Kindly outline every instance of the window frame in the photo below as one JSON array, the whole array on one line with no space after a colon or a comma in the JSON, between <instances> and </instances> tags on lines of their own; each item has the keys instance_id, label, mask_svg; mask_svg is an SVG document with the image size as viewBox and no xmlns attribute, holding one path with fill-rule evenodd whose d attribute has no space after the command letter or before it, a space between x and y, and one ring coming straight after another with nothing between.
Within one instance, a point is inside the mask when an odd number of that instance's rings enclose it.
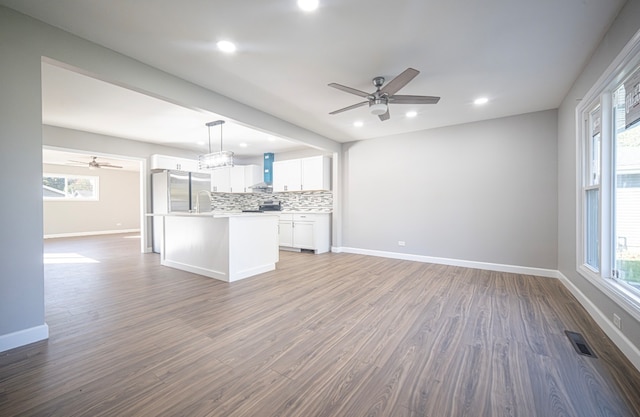
<instances>
[{"instance_id":1,"label":"window frame","mask_svg":"<svg viewBox=\"0 0 640 417\"><path fill-rule=\"evenodd\" d=\"M99 201L100 194L99 193L100 185L99 187L100 178L99 176L83 175L72 174L54 173L49 173L43 172L42 176L44 180L45 177L65 178L65 189L69 179L88 179L92 180L94 185L94 189L93 196L89 197L71 197L66 195L63 197L48 197L43 195L43 201L50 202L58 201L63 202L95 202Z\"/></svg>"},{"instance_id":2,"label":"window frame","mask_svg":"<svg viewBox=\"0 0 640 417\"><path fill-rule=\"evenodd\" d=\"M575 119L576 123L576 249L576 271L608 296L636 319L640 321L640 294L612 277L612 264L614 259L613 232L613 188L614 181L612 169L614 144L613 143L613 116L612 95L619 85L633 73L640 65L640 31L638 31L609 66L576 107ZM587 141L591 140L590 118L596 107L600 106L601 119L600 154L600 199L599 203L600 253L600 268L598 272L586 263L586 203L585 192L587 184Z\"/></svg>"}]
</instances>

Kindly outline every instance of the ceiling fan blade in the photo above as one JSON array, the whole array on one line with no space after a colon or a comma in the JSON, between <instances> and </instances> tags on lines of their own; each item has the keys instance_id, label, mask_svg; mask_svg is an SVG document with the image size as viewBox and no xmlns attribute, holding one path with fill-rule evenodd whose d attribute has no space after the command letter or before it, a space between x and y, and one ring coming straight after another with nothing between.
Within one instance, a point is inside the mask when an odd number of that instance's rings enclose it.
<instances>
[{"instance_id":1,"label":"ceiling fan blade","mask_svg":"<svg viewBox=\"0 0 640 417\"><path fill-rule=\"evenodd\" d=\"M387 111L379 116L380 120L383 121L388 120L390 117L390 115L388 107L387 106Z\"/></svg>"},{"instance_id":2,"label":"ceiling fan blade","mask_svg":"<svg viewBox=\"0 0 640 417\"><path fill-rule=\"evenodd\" d=\"M340 113L346 111L354 109L360 107L369 103L368 101L364 101L366 102L361 102L344 108L328 113L331 115Z\"/></svg>"},{"instance_id":3,"label":"ceiling fan blade","mask_svg":"<svg viewBox=\"0 0 640 417\"><path fill-rule=\"evenodd\" d=\"M109 163L98 163L98 166L101 168L124 168L121 166L113 165Z\"/></svg>"},{"instance_id":4,"label":"ceiling fan blade","mask_svg":"<svg viewBox=\"0 0 640 417\"><path fill-rule=\"evenodd\" d=\"M87 165L89 162L84 161L68 160L68 162L70 162L83 165Z\"/></svg>"},{"instance_id":5,"label":"ceiling fan blade","mask_svg":"<svg viewBox=\"0 0 640 417\"><path fill-rule=\"evenodd\" d=\"M397 104L437 104L441 97L429 96L404 95L396 95L389 97L389 102Z\"/></svg>"},{"instance_id":6,"label":"ceiling fan blade","mask_svg":"<svg viewBox=\"0 0 640 417\"><path fill-rule=\"evenodd\" d=\"M406 70L387 83L380 91L389 95L393 95L402 88L414 78L419 74L419 71L412 68L407 68Z\"/></svg>"},{"instance_id":7,"label":"ceiling fan blade","mask_svg":"<svg viewBox=\"0 0 640 417\"><path fill-rule=\"evenodd\" d=\"M327 85L334 88L335 88L348 93L367 98L370 94L363 91L359 90L339 84L335 83L331 83Z\"/></svg>"}]
</instances>

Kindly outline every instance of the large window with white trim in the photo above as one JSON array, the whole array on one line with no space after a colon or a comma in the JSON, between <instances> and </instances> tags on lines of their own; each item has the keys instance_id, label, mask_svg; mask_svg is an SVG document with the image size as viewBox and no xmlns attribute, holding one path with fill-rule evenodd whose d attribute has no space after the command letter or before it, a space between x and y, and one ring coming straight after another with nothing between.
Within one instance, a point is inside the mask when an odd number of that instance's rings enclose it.
<instances>
[{"instance_id":1,"label":"large window with white trim","mask_svg":"<svg viewBox=\"0 0 640 417\"><path fill-rule=\"evenodd\" d=\"M88 176L64 174L51 174L45 173L43 176L43 196L44 200L56 201L67 201L71 200L78 201L97 201L99 198L99 177L95 176Z\"/></svg>"},{"instance_id":2,"label":"large window with white trim","mask_svg":"<svg viewBox=\"0 0 640 417\"><path fill-rule=\"evenodd\" d=\"M578 106L576 115L578 119L579 168L578 183L578 241L577 264L578 272L608 293L636 316L640 318L640 33L625 49Z\"/></svg>"}]
</instances>

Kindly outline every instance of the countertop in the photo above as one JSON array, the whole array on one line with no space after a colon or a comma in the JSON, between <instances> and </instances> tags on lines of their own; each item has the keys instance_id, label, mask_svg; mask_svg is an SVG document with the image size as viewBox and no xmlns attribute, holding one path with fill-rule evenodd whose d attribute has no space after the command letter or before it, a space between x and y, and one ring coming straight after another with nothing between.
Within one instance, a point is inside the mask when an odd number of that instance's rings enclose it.
<instances>
[{"instance_id":1,"label":"countertop","mask_svg":"<svg viewBox=\"0 0 640 417\"><path fill-rule=\"evenodd\" d=\"M257 216L274 215L278 215L280 212L216 212L212 212L193 213L183 212L178 212L162 214L154 213L149 213L145 216L169 216L192 217L211 217L216 218L239 217L248 217Z\"/></svg>"}]
</instances>

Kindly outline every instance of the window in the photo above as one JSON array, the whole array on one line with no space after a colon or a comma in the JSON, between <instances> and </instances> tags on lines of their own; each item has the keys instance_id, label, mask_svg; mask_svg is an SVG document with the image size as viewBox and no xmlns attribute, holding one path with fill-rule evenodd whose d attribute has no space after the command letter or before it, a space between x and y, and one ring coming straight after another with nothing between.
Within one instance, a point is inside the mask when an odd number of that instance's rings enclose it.
<instances>
[{"instance_id":1,"label":"window","mask_svg":"<svg viewBox=\"0 0 640 417\"><path fill-rule=\"evenodd\" d=\"M587 94L576 110L580 161L578 175L578 198L577 271L600 288L633 315L640 318L640 32Z\"/></svg>"},{"instance_id":2,"label":"window","mask_svg":"<svg viewBox=\"0 0 640 417\"><path fill-rule=\"evenodd\" d=\"M584 187L583 187L585 207L585 263L596 271L600 271L600 215L599 211L600 203L600 161L601 139L601 124L600 105L589 114L589 133L586 137L584 146L586 155Z\"/></svg>"},{"instance_id":3,"label":"window","mask_svg":"<svg viewBox=\"0 0 640 417\"><path fill-rule=\"evenodd\" d=\"M613 95L614 110L613 127L614 165L613 163L614 180L613 195L615 244L613 277L617 279L622 283L640 292L640 120L640 114L634 116L633 105L640 107L640 67L636 72L637 76L620 85Z\"/></svg>"},{"instance_id":4,"label":"window","mask_svg":"<svg viewBox=\"0 0 640 417\"><path fill-rule=\"evenodd\" d=\"M99 196L98 192L99 178L95 176L85 176L62 174L43 174L43 199L56 201L54 200L66 201L70 200L79 201L97 201Z\"/></svg>"}]
</instances>

